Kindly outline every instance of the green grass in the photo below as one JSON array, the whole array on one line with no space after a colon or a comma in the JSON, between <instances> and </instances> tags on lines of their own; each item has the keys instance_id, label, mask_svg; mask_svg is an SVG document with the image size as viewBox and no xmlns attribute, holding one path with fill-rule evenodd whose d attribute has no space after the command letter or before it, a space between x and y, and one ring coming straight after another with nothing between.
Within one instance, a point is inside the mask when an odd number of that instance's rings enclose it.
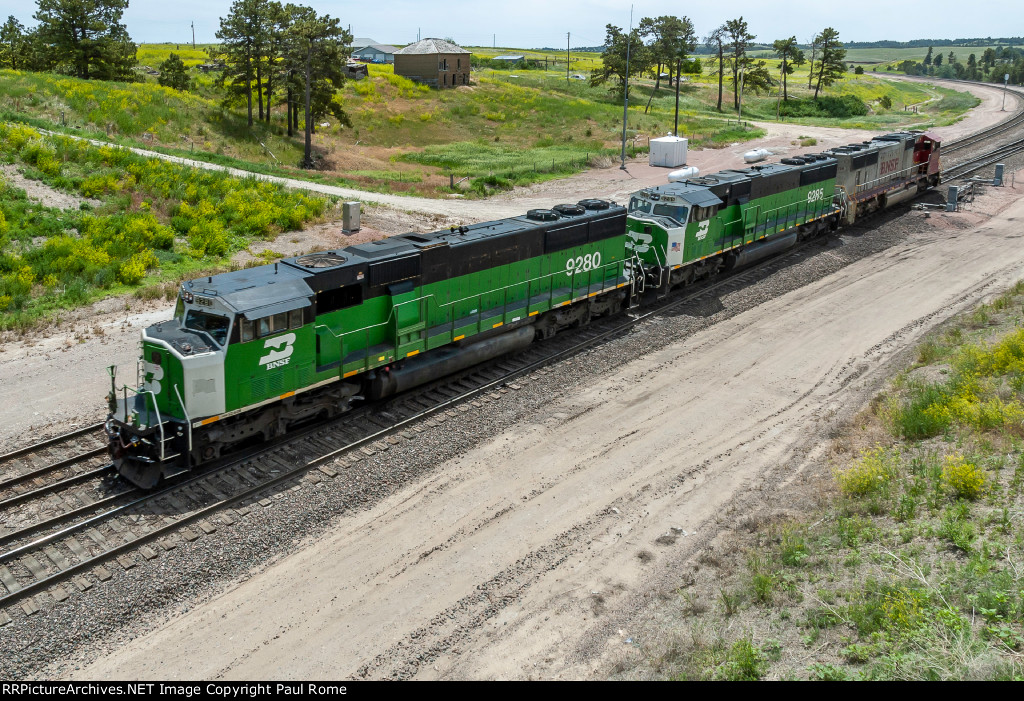
<instances>
[{"instance_id":1,"label":"green grass","mask_svg":"<svg viewBox=\"0 0 1024 701\"><path fill-rule=\"evenodd\" d=\"M329 201L286 190L274 184L179 166L160 160L143 158L117 147L94 147L83 141L60 136L42 136L31 127L0 123L0 158L55 189L102 201L95 209L86 205L77 211L61 211L29 202L23 190L4 184L0 192L0 329L24 328L51 316L55 310L78 306L107 295L178 278L192 270L226 265L229 256L254 240L274 238L281 231L295 230L324 214Z\"/></svg>"}]
</instances>

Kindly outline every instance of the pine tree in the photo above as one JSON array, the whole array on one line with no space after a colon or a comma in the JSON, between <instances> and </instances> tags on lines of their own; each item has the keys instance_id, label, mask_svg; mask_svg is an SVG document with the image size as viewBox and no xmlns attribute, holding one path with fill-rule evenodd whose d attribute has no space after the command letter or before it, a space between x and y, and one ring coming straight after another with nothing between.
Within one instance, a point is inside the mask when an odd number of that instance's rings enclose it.
<instances>
[{"instance_id":1,"label":"pine tree","mask_svg":"<svg viewBox=\"0 0 1024 701\"><path fill-rule=\"evenodd\" d=\"M747 54L747 49L750 43L755 39L755 35L749 33L748 25L742 16L737 19L727 21L725 25L729 52L729 58L734 86L734 109L739 109L739 96L740 74L752 66L753 61Z\"/></svg>"},{"instance_id":2,"label":"pine tree","mask_svg":"<svg viewBox=\"0 0 1024 701\"><path fill-rule=\"evenodd\" d=\"M130 81L134 79L137 47L131 40L124 25L120 21L129 0L37 0L38 8L33 18L38 22L37 32L39 40L47 45L52 58L58 69L84 79L97 79Z\"/></svg>"},{"instance_id":3,"label":"pine tree","mask_svg":"<svg viewBox=\"0 0 1024 701\"><path fill-rule=\"evenodd\" d=\"M712 31L705 39L705 45L709 47L714 52L710 61L716 68L718 75L718 91L717 110L722 112L723 83L725 62L726 36L726 25L721 25Z\"/></svg>"},{"instance_id":4,"label":"pine tree","mask_svg":"<svg viewBox=\"0 0 1024 701\"><path fill-rule=\"evenodd\" d=\"M188 89L189 85L189 80L184 63L178 55L172 52L166 60L160 64L159 69L160 75L158 79L159 84L165 86L181 91Z\"/></svg>"},{"instance_id":5,"label":"pine tree","mask_svg":"<svg viewBox=\"0 0 1024 701\"><path fill-rule=\"evenodd\" d=\"M844 61L846 51L839 40L839 32L830 27L824 30L815 39L815 43L819 46L821 53L818 72L818 80L815 87L814 99L817 100L821 87L830 85L845 74L846 67Z\"/></svg>"},{"instance_id":6,"label":"pine tree","mask_svg":"<svg viewBox=\"0 0 1024 701\"><path fill-rule=\"evenodd\" d=\"M352 40L351 34L340 26L340 21L327 15L319 16L311 8L298 8L288 29L288 54L286 61L301 75L304 92L305 144L303 167L309 168L314 167L311 139L314 119L331 112L342 123L351 123L335 95L344 82L343 68L349 51L348 46Z\"/></svg>"},{"instance_id":7,"label":"pine tree","mask_svg":"<svg viewBox=\"0 0 1024 701\"><path fill-rule=\"evenodd\" d=\"M783 100L788 102L787 81L787 75L794 73L796 65L799 65L804 62L803 52L797 46L797 41L795 35L787 39L778 40L774 41L773 46L774 52L781 60L781 69L783 92Z\"/></svg>"},{"instance_id":8,"label":"pine tree","mask_svg":"<svg viewBox=\"0 0 1024 701\"><path fill-rule=\"evenodd\" d=\"M25 27L13 16L9 16L8 20L0 29L0 67L15 69L25 68L25 45L27 41Z\"/></svg>"}]
</instances>

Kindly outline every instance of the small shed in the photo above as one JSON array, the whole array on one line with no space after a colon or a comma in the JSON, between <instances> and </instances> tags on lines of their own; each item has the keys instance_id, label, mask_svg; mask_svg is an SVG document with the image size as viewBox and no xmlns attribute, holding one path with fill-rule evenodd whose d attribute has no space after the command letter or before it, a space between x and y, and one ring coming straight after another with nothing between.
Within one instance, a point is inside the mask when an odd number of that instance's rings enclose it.
<instances>
[{"instance_id":1,"label":"small shed","mask_svg":"<svg viewBox=\"0 0 1024 701\"><path fill-rule=\"evenodd\" d=\"M674 136L666 136L650 140L649 165L654 166L676 168L686 164L688 144L688 139Z\"/></svg>"},{"instance_id":2,"label":"small shed","mask_svg":"<svg viewBox=\"0 0 1024 701\"><path fill-rule=\"evenodd\" d=\"M469 84L471 52L443 39L427 38L403 48L395 52L395 73L424 84L439 88L452 87Z\"/></svg>"}]
</instances>

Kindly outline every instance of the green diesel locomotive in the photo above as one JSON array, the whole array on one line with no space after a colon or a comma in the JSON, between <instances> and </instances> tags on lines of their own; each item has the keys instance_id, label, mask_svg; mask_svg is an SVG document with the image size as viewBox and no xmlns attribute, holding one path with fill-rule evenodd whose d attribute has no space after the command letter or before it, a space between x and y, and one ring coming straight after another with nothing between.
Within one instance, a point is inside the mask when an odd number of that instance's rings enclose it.
<instances>
[{"instance_id":1,"label":"green diesel locomotive","mask_svg":"<svg viewBox=\"0 0 1024 701\"><path fill-rule=\"evenodd\" d=\"M117 387L111 367L110 413L106 425L111 456L121 474L144 489L247 441L272 439L300 423L345 412L357 401L383 398L510 352L569 327L577 326L728 268L745 265L853 221L863 213L898 202L937 183L939 139L920 132L901 132L839 149L740 170L731 170L635 192L626 208L597 198L530 212L523 216L423 234L412 233L183 283L173 318L145 329L135 384Z\"/></svg>"},{"instance_id":2,"label":"green diesel locomotive","mask_svg":"<svg viewBox=\"0 0 1024 701\"><path fill-rule=\"evenodd\" d=\"M183 283L173 319L144 329L137 385L112 388L107 430L112 458L120 473L144 489L251 438L269 439L310 418L337 415L361 399L377 399L515 350L566 327L587 323L592 316L620 311L628 302L632 277L627 264L626 208L601 200L584 200L578 204L531 211L525 216L422 234L407 234L338 250L286 259L276 264L221 274Z\"/></svg>"}]
</instances>

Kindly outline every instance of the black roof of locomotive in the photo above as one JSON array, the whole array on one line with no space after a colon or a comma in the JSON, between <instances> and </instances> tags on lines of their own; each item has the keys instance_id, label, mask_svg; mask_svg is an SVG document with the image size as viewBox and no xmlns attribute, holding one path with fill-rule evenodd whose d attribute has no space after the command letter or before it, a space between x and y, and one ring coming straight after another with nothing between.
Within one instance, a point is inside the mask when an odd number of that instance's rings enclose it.
<instances>
[{"instance_id":1,"label":"black roof of locomotive","mask_svg":"<svg viewBox=\"0 0 1024 701\"><path fill-rule=\"evenodd\" d=\"M272 314L275 310L270 308L285 303L307 300L313 294L308 281L309 273L288 265L270 264L200 278L183 283L183 289L196 295L216 296L235 312L244 313L259 310Z\"/></svg>"}]
</instances>

